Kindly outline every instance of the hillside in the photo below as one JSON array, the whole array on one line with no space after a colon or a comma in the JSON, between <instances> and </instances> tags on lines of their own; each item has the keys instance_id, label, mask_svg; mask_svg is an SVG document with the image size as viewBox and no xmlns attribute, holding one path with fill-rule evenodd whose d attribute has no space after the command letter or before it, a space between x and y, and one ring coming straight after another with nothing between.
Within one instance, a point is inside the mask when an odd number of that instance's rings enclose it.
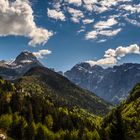
<instances>
[{"instance_id":1,"label":"hillside","mask_svg":"<svg viewBox=\"0 0 140 140\"><path fill-rule=\"evenodd\" d=\"M70 70L65 73L65 76L71 81L77 85L83 88L95 93L99 96L105 100L114 104L119 104L121 101L126 99L129 95L129 93L134 86L140 81L140 74L139 72L140 68L140 64L127 63L109 68L104 68L100 66L94 65L93 66L86 62L75 65L71 70Z\"/></svg>"},{"instance_id":2,"label":"hillside","mask_svg":"<svg viewBox=\"0 0 140 140\"><path fill-rule=\"evenodd\" d=\"M140 132L140 84L136 85L131 92L127 100L111 111L104 118L100 116L103 115L106 108L103 106L103 102L104 101L100 102L98 97L93 97L92 93L79 88L73 84L67 79L60 75L46 68L40 67L30 69L21 79L15 81L15 83L11 83L0 78L0 138L4 140L3 137L9 140L72 140L127 140L139 140ZM88 103L88 99L92 103L90 107ZM90 109L94 106L94 110ZM75 100L79 98L79 101ZM104 107L104 112L102 109Z\"/></svg>"},{"instance_id":3,"label":"hillside","mask_svg":"<svg viewBox=\"0 0 140 140\"><path fill-rule=\"evenodd\" d=\"M20 84L22 88L26 91L30 91L35 92L42 93L49 96L53 97L52 100L53 100L62 106L62 105L72 107L76 105L81 108L86 109L91 112L98 115L105 115L110 110L111 106L111 105L107 103L103 100L95 95L94 93L90 93L89 91L85 90L82 89L72 83L66 78L44 67L37 67L29 70L22 78L18 80L18 84ZM63 98L63 103L62 101Z\"/></svg>"},{"instance_id":4,"label":"hillside","mask_svg":"<svg viewBox=\"0 0 140 140\"><path fill-rule=\"evenodd\" d=\"M140 138L140 84L137 84L133 89L130 94L130 95L127 100L120 105L112 111L106 117L103 121L102 128L103 133L102 134L103 140L139 140Z\"/></svg>"},{"instance_id":5,"label":"hillside","mask_svg":"<svg viewBox=\"0 0 140 140\"><path fill-rule=\"evenodd\" d=\"M42 94L41 89L37 88L39 91L36 90L36 87L32 87L29 85L30 89L28 91L24 88L21 88L19 84L15 85L8 82L0 78L0 139L4 140L5 138L9 140L66 140L74 140L72 139L78 140L82 138L83 140L90 139L101 139L98 133L99 129L99 125L102 119L100 117L90 113L88 111L78 107L76 105L72 107L60 105L55 101L53 101L52 95ZM63 104L64 101L62 97L59 101Z\"/></svg>"}]
</instances>

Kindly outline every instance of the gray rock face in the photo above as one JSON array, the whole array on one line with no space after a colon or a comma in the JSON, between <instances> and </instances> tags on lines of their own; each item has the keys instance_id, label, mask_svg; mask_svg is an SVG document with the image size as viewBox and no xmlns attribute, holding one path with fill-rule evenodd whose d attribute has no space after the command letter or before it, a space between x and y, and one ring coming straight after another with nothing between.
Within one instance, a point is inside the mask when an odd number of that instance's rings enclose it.
<instances>
[{"instance_id":1,"label":"gray rock face","mask_svg":"<svg viewBox=\"0 0 140 140\"><path fill-rule=\"evenodd\" d=\"M136 83L140 82L140 64L135 64L129 63L123 64L119 66L114 66L113 68L109 68L105 69L99 66L91 66L90 64L86 63L82 63L74 66L71 70L66 72L65 75L67 78L76 84L85 89L87 89L95 93L102 98L112 103L117 104L128 96L130 91Z\"/></svg>"},{"instance_id":2,"label":"gray rock face","mask_svg":"<svg viewBox=\"0 0 140 140\"><path fill-rule=\"evenodd\" d=\"M20 55L19 54L13 62L0 61L0 76L4 77L7 80L13 80L20 77L21 76L31 68L34 67L39 66L43 66L31 52L26 51L22 52Z\"/></svg>"}]
</instances>

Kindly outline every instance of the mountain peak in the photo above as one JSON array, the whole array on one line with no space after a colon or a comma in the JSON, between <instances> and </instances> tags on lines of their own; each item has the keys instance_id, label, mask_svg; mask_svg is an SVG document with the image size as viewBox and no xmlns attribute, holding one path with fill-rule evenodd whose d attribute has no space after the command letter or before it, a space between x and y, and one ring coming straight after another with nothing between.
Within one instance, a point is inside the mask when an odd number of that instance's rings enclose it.
<instances>
[{"instance_id":1,"label":"mountain peak","mask_svg":"<svg viewBox=\"0 0 140 140\"><path fill-rule=\"evenodd\" d=\"M14 61L10 62L0 61L0 77L1 75L4 79L11 80L16 79L23 75L30 69L34 67L38 67L39 66L43 67L43 66L32 52L26 51L21 52L19 55L18 55Z\"/></svg>"},{"instance_id":2,"label":"mountain peak","mask_svg":"<svg viewBox=\"0 0 140 140\"><path fill-rule=\"evenodd\" d=\"M24 51L20 53L16 58L14 62L14 63L18 64L25 63L38 62L39 62L36 57L32 52L26 51Z\"/></svg>"}]
</instances>

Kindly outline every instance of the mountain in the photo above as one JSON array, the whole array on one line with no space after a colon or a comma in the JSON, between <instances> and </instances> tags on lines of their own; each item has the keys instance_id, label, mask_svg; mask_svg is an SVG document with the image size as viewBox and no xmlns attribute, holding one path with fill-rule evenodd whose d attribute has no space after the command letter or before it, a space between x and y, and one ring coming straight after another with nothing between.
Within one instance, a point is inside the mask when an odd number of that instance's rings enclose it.
<instances>
[{"instance_id":1,"label":"mountain","mask_svg":"<svg viewBox=\"0 0 140 140\"><path fill-rule=\"evenodd\" d=\"M94 94L88 91L84 90L73 84L66 78L60 74L55 72L54 69L50 69L43 67L43 66L36 57L33 53L26 51L20 53L13 62L9 62L3 61L0 62L0 76L1 76L5 79L13 81L18 81L18 83L22 83L27 90L31 90L35 89L32 87L36 86L37 88L37 92L40 88L42 91L40 92L44 92L51 93L48 91L52 91L54 98L53 98L55 101L60 103L59 99L63 98L65 100L60 104L67 104L68 106L72 106L76 105L82 108L86 109L99 115L105 115L110 109L109 110L110 105L100 98Z\"/></svg>"},{"instance_id":2,"label":"mountain","mask_svg":"<svg viewBox=\"0 0 140 140\"><path fill-rule=\"evenodd\" d=\"M90 108L91 107L87 108L89 96L93 101L99 97L95 97L93 99L91 93L87 93L88 91L81 89L73 84L67 79L60 75L46 68L42 67L31 68L22 78L16 80L13 84L0 78L0 139L19 140L23 139L28 140L82 140L135 140L139 140L140 132L140 84L138 84L134 87L126 101L125 101L111 111L105 117L98 116L99 112L97 113L96 109L102 109L98 107L91 112L89 112ZM76 101L75 97L78 97L78 100ZM80 102L84 104L82 106ZM74 98L70 100L73 96ZM102 104L103 101L99 103Z\"/></svg>"},{"instance_id":3,"label":"mountain","mask_svg":"<svg viewBox=\"0 0 140 140\"><path fill-rule=\"evenodd\" d=\"M102 118L83 109L84 108L79 108L76 103L74 107L65 104L66 98L62 98L64 97L59 98L60 96L54 101L54 95L57 92L53 92L48 86L44 93L39 84L37 88L37 84L35 80L31 87L31 83L27 83L33 78L27 77L31 79L25 82L23 86L21 81L15 84L4 80L0 77L0 139L3 140L61 140L67 140L67 139L71 140L75 139L76 140L85 139L99 139L100 137L98 132L100 123ZM81 91L81 96L84 97L84 92ZM27 90L25 84L29 84ZM78 92L75 91L75 94L78 94ZM31 74L31 70L30 72L29 76ZM72 100L69 102L73 102ZM37 70L32 70L35 71ZM92 94L91 97L92 99ZM62 102L60 103L57 102Z\"/></svg>"},{"instance_id":4,"label":"mountain","mask_svg":"<svg viewBox=\"0 0 140 140\"><path fill-rule=\"evenodd\" d=\"M130 94L126 100L116 107L112 108L112 106L93 93L81 88L73 83L65 77L49 69L42 66L34 66L27 71L22 75L17 79L11 81L7 81L0 77L0 139L19 140L25 139L26 140L94 140L139 140L140 132L140 84L137 84L130 93ZM112 68L105 69L99 66L95 66L93 67L87 63L83 63L79 68L80 71L86 71L91 73L93 72L99 75L105 73L113 77L113 75L111 75L111 71L115 69L121 72L122 70L126 72L126 77L129 76L129 71L135 67L135 70L139 69L139 64L124 64L120 66L115 66ZM16 65L29 66L22 62L26 60L38 63L38 65L41 65L36 58L32 55L27 55L25 52L20 54L14 62ZM4 60L0 63L9 65ZM124 66L128 70L124 70ZM137 76L133 76L133 80ZM87 66L87 69L82 68Z\"/></svg>"},{"instance_id":5,"label":"mountain","mask_svg":"<svg viewBox=\"0 0 140 140\"><path fill-rule=\"evenodd\" d=\"M65 76L74 83L79 86L83 88L91 91L95 93L102 98L112 103L117 104L122 100L126 99L128 97L129 93L129 92L133 87L134 85L140 81L140 64L136 64L128 63L112 67L108 68L103 68L100 66L95 65L93 66L88 63L84 62L76 65L70 70L65 73Z\"/></svg>"},{"instance_id":6,"label":"mountain","mask_svg":"<svg viewBox=\"0 0 140 140\"><path fill-rule=\"evenodd\" d=\"M15 60L11 62L1 61L0 62L0 76L1 76L8 80L12 80L18 78L30 69L30 68L38 66L42 66L42 65L33 54L33 53L26 51L23 52L19 55L17 56Z\"/></svg>"},{"instance_id":7,"label":"mountain","mask_svg":"<svg viewBox=\"0 0 140 140\"><path fill-rule=\"evenodd\" d=\"M28 91L44 93L47 95L53 96L53 100L59 104L63 106L63 105L71 107L76 106L87 110L97 115L104 115L108 112L109 112L111 105L107 103L103 100L97 96L95 94L83 89L82 89L71 82L66 78L59 74L47 68L43 67L36 67L32 68L21 78L17 80L17 83L20 84L23 89ZM63 102L61 101L63 98Z\"/></svg>"},{"instance_id":8,"label":"mountain","mask_svg":"<svg viewBox=\"0 0 140 140\"><path fill-rule=\"evenodd\" d=\"M86 90L82 89L75 85L66 78L59 74L47 68L43 67L34 67L27 71L23 76L16 80L11 83L0 78L0 134L8 139L21 140L23 139L28 140L64 140L68 139L73 140L73 139L77 140L82 138L83 140L90 139L100 139L99 130L101 121L103 116L110 111L111 105L107 103L92 93Z\"/></svg>"},{"instance_id":9,"label":"mountain","mask_svg":"<svg viewBox=\"0 0 140 140\"><path fill-rule=\"evenodd\" d=\"M125 101L120 105L118 107L114 109L107 115L103 121L102 126L102 134L103 140L139 140L140 138L140 83L134 87L126 101Z\"/></svg>"}]
</instances>

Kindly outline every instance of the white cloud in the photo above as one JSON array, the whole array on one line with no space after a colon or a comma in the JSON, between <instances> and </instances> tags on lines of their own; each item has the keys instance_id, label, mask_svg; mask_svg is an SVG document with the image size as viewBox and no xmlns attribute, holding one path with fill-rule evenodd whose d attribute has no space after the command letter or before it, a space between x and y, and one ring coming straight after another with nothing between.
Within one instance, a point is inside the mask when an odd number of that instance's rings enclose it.
<instances>
[{"instance_id":1,"label":"white cloud","mask_svg":"<svg viewBox=\"0 0 140 140\"><path fill-rule=\"evenodd\" d=\"M104 57L108 58L109 57L117 57L115 58L120 59L122 57L126 56L128 54L140 54L140 47L136 44L132 44L134 45L131 45L127 47L123 47L121 46L117 48L114 50L115 49L110 49L106 51Z\"/></svg>"},{"instance_id":2,"label":"white cloud","mask_svg":"<svg viewBox=\"0 0 140 140\"><path fill-rule=\"evenodd\" d=\"M95 5L93 8L95 12L97 12L99 14L104 12L110 9L104 6L99 6Z\"/></svg>"},{"instance_id":3,"label":"white cloud","mask_svg":"<svg viewBox=\"0 0 140 140\"><path fill-rule=\"evenodd\" d=\"M97 0L83 0L84 4L84 7L89 11L94 11L98 13L101 13L111 9L112 6L116 6L119 2L128 2L132 0L99 0L101 1Z\"/></svg>"},{"instance_id":4,"label":"white cloud","mask_svg":"<svg viewBox=\"0 0 140 140\"><path fill-rule=\"evenodd\" d=\"M58 1L57 3L56 1L53 5L53 7L56 9L54 10L60 11L61 7L61 3Z\"/></svg>"},{"instance_id":5,"label":"white cloud","mask_svg":"<svg viewBox=\"0 0 140 140\"><path fill-rule=\"evenodd\" d=\"M107 66L111 66L117 63L117 62L116 58L112 57L108 58L103 58L96 61L85 61L91 65L91 66L98 65L105 67Z\"/></svg>"},{"instance_id":6,"label":"white cloud","mask_svg":"<svg viewBox=\"0 0 140 140\"><path fill-rule=\"evenodd\" d=\"M91 12L93 11L95 3L97 3L97 0L83 0L84 4L84 6L86 9L87 10Z\"/></svg>"},{"instance_id":7,"label":"white cloud","mask_svg":"<svg viewBox=\"0 0 140 140\"><path fill-rule=\"evenodd\" d=\"M43 56L53 53L49 50L40 50L37 52L33 52L33 53L37 58L41 58L41 59L45 57Z\"/></svg>"},{"instance_id":8,"label":"white cloud","mask_svg":"<svg viewBox=\"0 0 140 140\"><path fill-rule=\"evenodd\" d=\"M98 0L83 0L84 4L88 5L92 4L92 5L98 2L96 1Z\"/></svg>"},{"instance_id":9,"label":"white cloud","mask_svg":"<svg viewBox=\"0 0 140 140\"><path fill-rule=\"evenodd\" d=\"M108 8L112 6L116 6L119 2L130 2L132 0L102 0L98 2L103 6L108 7Z\"/></svg>"},{"instance_id":10,"label":"white cloud","mask_svg":"<svg viewBox=\"0 0 140 140\"><path fill-rule=\"evenodd\" d=\"M112 29L113 26L119 23L118 22L114 17L112 17L108 19L105 21L100 21L98 22L93 26L95 30L91 31L86 34L85 38L88 40L90 39L91 40L97 39L98 36L102 36L111 37L117 35L122 29L120 28L116 29Z\"/></svg>"},{"instance_id":11,"label":"white cloud","mask_svg":"<svg viewBox=\"0 0 140 140\"><path fill-rule=\"evenodd\" d=\"M87 5L84 5L84 8L88 11L92 12L93 10L93 5L91 4Z\"/></svg>"},{"instance_id":12,"label":"white cloud","mask_svg":"<svg viewBox=\"0 0 140 140\"><path fill-rule=\"evenodd\" d=\"M130 12L133 13L140 13L140 4L136 5L121 5L120 8Z\"/></svg>"},{"instance_id":13,"label":"white cloud","mask_svg":"<svg viewBox=\"0 0 140 140\"><path fill-rule=\"evenodd\" d=\"M110 37L113 36L117 35L122 29L120 27L119 29L109 30L103 30L99 31L99 33L97 34Z\"/></svg>"},{"instance_id":14,"label":"white cloud","mask_svg":"<svg viewBox=\"0 0 140 140\"><path fill-rule=\"evenodd\" d=\"M0 0L0 36L10 36L8 35L23 36L30 38L29 45L34 46L42 44L45 44L50 38L53 34L52 32L45 29L37 26L34 20L34 14L31 5L28 0ZM71 15L71 19L74 23L78 23L81 21L85 24L89 24L93 22L94 20L90 18L92 14L98 15L99 14L110 9L111 6L115 6L119 3L121 3L121 6L117 9L116 10L117 12L125 10L129 16L130 15L136 13L140 13L140 4L134 5L136 4L127 3L129 4L124 4L124 2L129 2L132 0L101 0L103 1L95 0L65 0L63 1L59 0L53 2L56 3L52 5L53 9L48 9L48 17L58 20L65 21L66 19L65 15L64 15L63 11L67 12ZM103 36L108 37L117 35L121 30L121 29L118 24L117 18L112 17L105 21L101 21L97 22L94 26L95 30L91 31L86 34L86 39L95 39L99 36ZM138 19L137 17L133 18L132 16L133 19L125 19L130 23L134 25L139 26L140 26L140 22L139 24ZM117 29L111 29L114 25L118 26ZM70 8L68 4L74 4L74 6L70 5L71 7L75 7L77 8ZM86 6L86 10L84 11L78 10L85 8ZM120 15L120 19L122 17L121 13ZM84 15L84 14L86 15L86 20ZM87 16L88 13L90 16ZM91 11L93 12L88 12Z\"/></svg>"},{"instance_id":15,"label":"white cloud","mask_svg":"<svg viewBox=\"0 0 140 140\"><path fill-rule=\"evenodd\" d=\"M108 41L107 40L107 39L102 39L96 42L101 43Z\"/></svg>"},{"instance_id":16,"label":"white cloud","mask_svg":"<svg viewBox=\"0 0 140 140\"><path fill-rule=\"evenodd\" d=\"M53 33L48 31L49 30L38 27L37 26L34 21L34 17L32 7L31 9L30 3L26 0L16 0L12 2L10 2L7 0L0 0L0 36L10 36L8 35L23 36L28 37L32 40L29 43L29 45L34 46L38 44L43 44L47 42L49 38L53 35Z\"/></svg>"},{"instance_id":17,"label":"white cloud","mask_svg":"<svg viewBox=\"0 0 140 140\"><path fill-rule=\"evenodd\" d=\"M97 38L98 32L99 31L91 31L87 33L85 37L86 40L93 40Z\"/></svg>"},{"instance_id":18,"label":"white cloud","mask_svg":"<svg viewBox=\"0 0 140 140\"><path fill-rule=\"evenodd\" d=\"M81 28L78 32L77 30L77 34L79 34L86 31L85 30L83 27L82 30Z\"/></svg>"},{"instance_id":19,"label":"white cloud","mask_svg":"<svg viewBox=\"0 0 140 140\"><path fill-rule=\"evenodd\" d=\"M91 61L85 61L88 63L93 66L95 65L99 65L105 67L116 65L121 59L122 58L129 54L139 54L140 56L140 47L136 44L131 45L126 47L119 46L118 48L114 49L109 49L106 51L105 52L104 57L98 60L94 61L90 60Z\"/></svg>"},{"instance_id":20,"label":"white cloud","mask_svg":"<svg viewBox=\"0 0 140 140\"><path fill-rule=\"evenodd\" d=\"M125 23L124 19L128 22L136 26L140 27L139 17L140 9L140 4L133 4L136 3L131 0L51 0L53 1L50 5L57 11L66 12L65 16L68 15L67 19L73 20L72 21L77 24L82 23L83 23L85 27L85 31L88 31L85 38L88 39L96 39L97 43L102 38L106 40L108 38L116 35L120 32L121 32L125 25L126 26L127 26L126 21ZM94 22L93 29L89 28L91 27L87 25L92 23ZM55 14L51 15L54 16ZM90 32L89 29L91 30Z\"/></svg>"},{"instance_id":21,"label":"white cloud","mask_svg":"<svg viewBox=\"0 0 140 140\"><path fill-rule=\"evenodd\" d=\"M103 0L99 2L102 6L109 7L113 6L111 5L116 5L118 2L118 0Z\"/></svg>"},{"instance_id":22,"label":"white cloud","mask_svg":"<svg viewBox=\"0 0 140 140\"><path fill-rule=\"evenodd\" d=\"M94 22L94 19L85 19L81 21L84 23L82 24L90 24Z\"/></svg>"},{"instance_id":23,"label":"white cloud","mask_svg":"<svg viewBox=\"0 0 140 140\"><path fill-rule=\"evenodd\" d=\"M79 6L82 4L82 0L64 0L70 4L73 4Z\"/></svg>"},{"instance_id":24,"label":"white cloud","mask_svg":"<svg viewBox=\"0 0 140 140\"><path fill-rule=\"evenodd\" d=\"M47 16L56 20L66 21L65 20L66 18L62 11L58 11L54 9L49 9L49 7L47 13L49 15Z\"/></svg>"},{"instance_id":25,"label":"white cloud","mask_svg":"<svg viewBox=\"0 0 140 140\"><path fill-rule=\"evenodd\" d=\"M127 18L129 17L125 17L125 20L130 23L138 27L140 27L140 22L137 22L139 21L132 19Z\"/></svg>"},{"instance_id":26,"label":"white cloud","mask_svg":"<svg viewBox=\"0 0 140 140\"><path fill-rule=\"evenodd\" d=\"M114 29L110 30L102 30L100 31L96 30L88 32L85 36L86 40L93 40L97 39L97 38L100 34L102 36L111 37L116 35L123 29L120 28L118 29L116 29L112 30Z\"/></svg>"},{"instance_id":27,"label":"white cloud","mask_svg":"<svg viewBox=\"0 0 140 140\"><path fill-rule=\"evenodd\" d=\"M100 29L105 29L110 28L114 25L116 25L118 23L116 19L115 21L115 18L111 18L105 21L100 21L94 25L94 28L98 29L102 30Z\"/></svg>"},{"instance_id":28,"label":"white cloud","mask_svg":"<svg viewBox=\"0 0 140 140\"><path fill-rule=\"evenodd\" d=\"M72 16L71 19L73 22L78 23L79 23L80 19L85 17L84 16L84 15L82 11L80 10L79 10L72 8L68 7L68 11L71 15Z\"/></svg>"}]
</instances>

